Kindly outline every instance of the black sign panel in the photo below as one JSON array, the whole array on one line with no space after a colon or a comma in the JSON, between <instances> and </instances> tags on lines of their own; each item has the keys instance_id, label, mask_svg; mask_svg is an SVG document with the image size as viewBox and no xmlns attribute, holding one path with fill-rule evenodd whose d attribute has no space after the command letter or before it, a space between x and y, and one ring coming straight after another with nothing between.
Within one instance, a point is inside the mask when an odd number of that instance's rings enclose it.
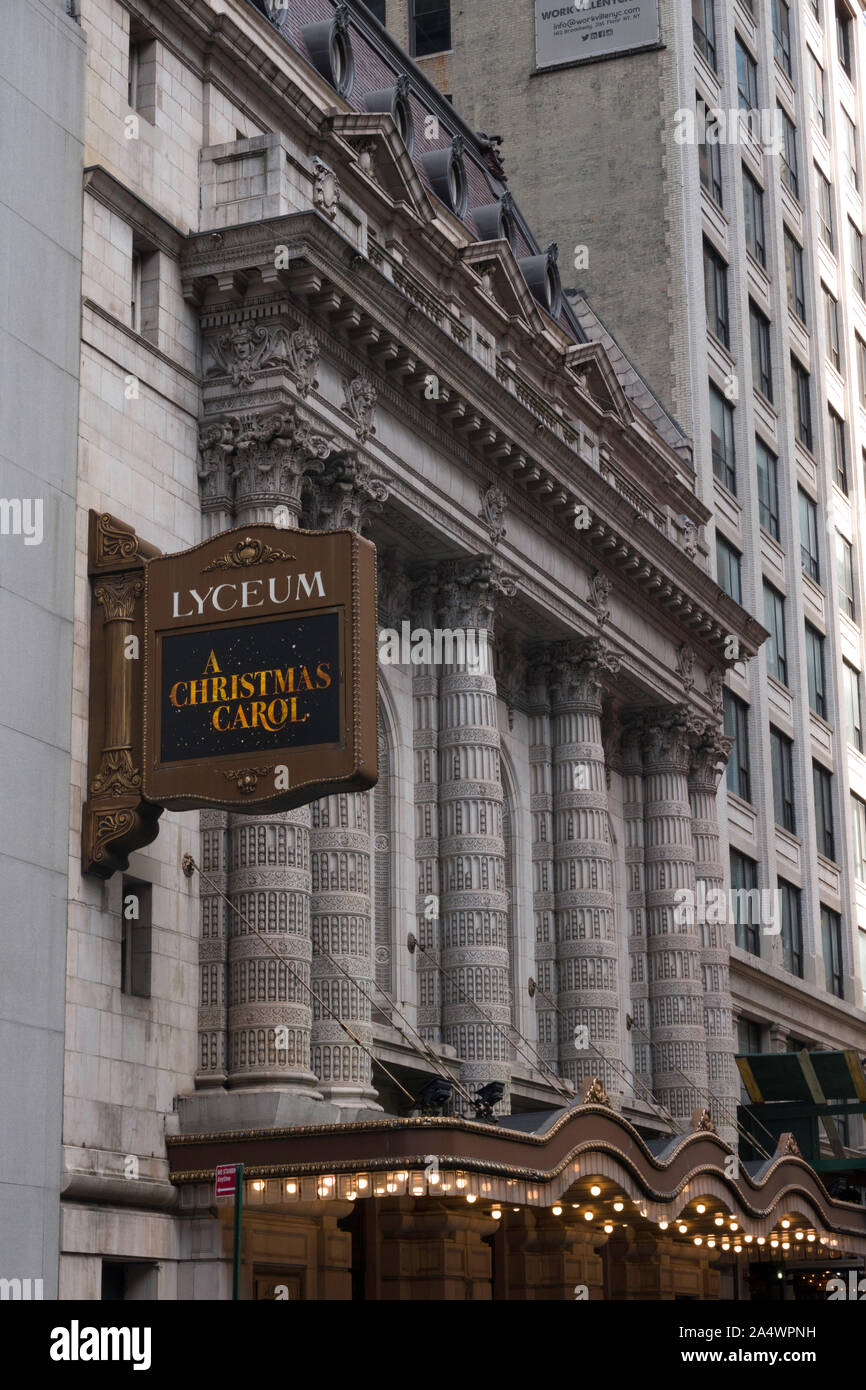
<instances>
[{"instance_id":1,"label":"black sign panel","mask_svg":"<svg viewBox=\"0 0 866 1390\"><path fill-rule=\"evenodd\" d=\"M165 635L162 639L162 721L161 760L167 763L246 752L340 743L340 614L335 611L279 620Z\"/></svg>"}]
</instances>

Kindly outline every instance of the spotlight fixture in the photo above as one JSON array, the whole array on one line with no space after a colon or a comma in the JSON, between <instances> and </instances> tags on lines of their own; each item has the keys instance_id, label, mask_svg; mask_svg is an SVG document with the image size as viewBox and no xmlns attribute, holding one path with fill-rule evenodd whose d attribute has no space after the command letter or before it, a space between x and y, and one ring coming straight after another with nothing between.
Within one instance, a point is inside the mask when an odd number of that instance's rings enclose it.
<instances>
[{"instance_id":1,"label":"spotlight fixture","mask_svg":"<svg viewBox=\"0 0 866 1390\"><path fill-rule=\"evenodd\" d=\"M475 1117L476 1121L482 1123L498 1123L494 1114L494 1107L502 1100L504 1093L504 1083L495 1081L488 1083L477 1092L473 1104L476 1112Z\"/></svg>"},{"instance_id":2,"label":"spotlight fixture","mask_svg":"<svg viewBox=\"0 0 866 1390\"><path fill-rule=\"evenodd\" d=\"M418 1097L419 1106L423 1115L427 1116L442 1115L445 1107L451 1099L453 1084L449 1079L435 1077L428 1081L422 1088Z\"/></svg>"}]
</instances>

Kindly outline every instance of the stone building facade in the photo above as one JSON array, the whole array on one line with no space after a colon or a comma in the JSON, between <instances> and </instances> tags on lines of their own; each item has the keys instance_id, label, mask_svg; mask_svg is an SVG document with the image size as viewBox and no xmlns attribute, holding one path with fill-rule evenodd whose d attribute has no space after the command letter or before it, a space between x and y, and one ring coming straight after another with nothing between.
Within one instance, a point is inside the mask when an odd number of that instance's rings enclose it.
<instances>
[{"instance_id":1,"label":"stone building facade","mask_svg":"<svg viewBox=\"0 0 866 1390\"><path fill-rule=\"evenodd\" d=\"M747 664L767 632L714 581L689 442L587 309L580 318L563 298L554 248L542 250L503 181L495 148L466 125L361 4L232 0L81 0L78 16L87 54L60 1297L225 1298L230 1284L227 1212L213 1203L213 1157L251 1146L243 1296L350 1297L362 1248L372 1297L566 1297L578 1277L598 1296L716 1296L735 1276L693 1245L692 1158L732 1222L751 1220L761 1241L783 1212L861 1254L864 1222L827 1202L809 1168L785 1146L740 1180L725 1174L738 1091L727 938L681 906L724 878L715 791L731 747L722 730L722 687L733 639ZM157 838L107 882L81 872L81 808L88 795L89 515L117 520L164 553L260 520L324 531L351 526L377 543L380 628L410 645L380 663L380 782L366 795L338 794L283 815L164 813ZM451 1115L413 1119L422 1086L447 1071L456 1081ZM579 1205L633 1201L631 1225L589 1232ZM442 1163L441 1193L418 1204L412 1173ZM499 1084L498 1128L476 1123L476 1094ZM516 1185L506 1223L497 1205L499 1180ZM294 963L277 973L267 937ZM572 1159L594 1132L599 1156ZM379 1139L406 1167L388 1172ZM689 1226L689 1240L667 1230L674 1214ZM677 1197L654 1190L665 1166ZM545 1177L526 1159L544 1151Z\"/></svg>"},{"instance_id":2,"label":"stone building facade","mask_svg":"<svg viewBox=\"0 0 866 1390\"><path fill-rule=\"evenodd\" d=\"M698 494L713 513L709 536L716 578L776 635L747 669L736 664L726 679L726 727L739 741L724 784L720 851L726 885L775 894L782 931L757 930L758 922L738 922L732 954L733 997L741 1052L863 1047L866 970L866 769L862 716L866 664L862 527L866 449L866 305L863 270L866 64L860 0L659 0L659 44L593 61L538 65L533 3L441 5L434 21L410 0L389 0L371 8L417 56L420 67L476 126L502 137L510 187L539 234L559 242L564 279L582 320L584 295L693 442ZM847 1138L859 1151L866 1143L863 1122L853 1118Z\"/></svg>"}]
</instances>

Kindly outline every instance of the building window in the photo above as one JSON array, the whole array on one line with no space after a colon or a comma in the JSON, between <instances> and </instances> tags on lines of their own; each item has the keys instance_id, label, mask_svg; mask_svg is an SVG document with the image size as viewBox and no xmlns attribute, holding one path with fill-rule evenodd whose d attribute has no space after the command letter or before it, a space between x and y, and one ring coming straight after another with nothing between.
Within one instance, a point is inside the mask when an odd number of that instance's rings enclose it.
<instances>
[{"instance_id":1,"label":"building window","mask_svg":"<svg viewBox=\"0 0 866 1390\"><path fill-rule=\"evenodd\" d=\"M840 0L836 0L837 53L840 66L852 82L854 81L853 36L852 31L853 27L851 13Z\"/></svg>"},{"instance_id":2,"label":"building window","mask_svg":"<svg viewBox=\"0 0 866 1390\"><path fill-rule=\"evenodd\" d=\"M777 542L780 538L778 491L778 460L760 439L756 439L756 454L760 524Z\"/></svg>"},{"instance_id":3,"label":"building window","mask_svg":"<svg viewBox=\"0 0 866 1390\"><path fill-rule=\"evenodd\" d=\"M830 860L835 862L835 843L832 786L832 774L824 767L813 761L813 787L816 822L816 840L819 853Z\"/></svg>"},{"instance_id":4,"label":"building window","mask_svg":"<svg viewBox=\"0 0 866 1390\"><path fill-rule=\"evenodd\" d=\"M811 452L813 444L810 387L810 374L793 355L791 359L792 377L792 392L796 437L799 442Z\"/></svg>"},{"instance_id":5,"label":"building window","mask_svg":"<svg viewBox=\"0 0 866 1390\"><path fill-rule=\"evenodd\" d=\"M772 21L775 59L788 77L792 77L790 19L789 7L785 0L773 0L772 9Z\"/></svg>"},{"instance_id":6,"label":"building window","mask_svg":"<svg viewBox=\"0 0 866 1390\"><path fill-rule=\"evenodd\" d=\"M784 241L788 303L792 311L801 322L806 323L805 280L802 247L785 227Z\"/></svg>"},{"instance_id":7,"label":"building window","mask_svg":"<svg viewBox=\"0 0 866 1390\"><path fill-rule=\"evenodd\" d=\"M722 589L739 604L741 601L741 554L723 537L717 533L716 540L717 581Z\"/></svg>"},{"instance_id":8,"label":"building window","mask_svg":"<svg viewBox=\"0 0 866 1390\"><path fill-rule=\"evenodd\" d=\"M848 743L859 751L863 752L862 689L861 672L843 659L843 678L847 739Z\"/></svg>"},{"instance_id":9,"label":"building window","mask_svg":"<svg viewBox=\"0 0 866 1390\"><path fill-rule=\"evenodd\" d=\"M770 733L770 744L775 822L791 833L796 833L796 819L793 786L792 741L783 734L771 726Z\"/></svg>"},{"instance_id":10,"label":"building window","mask_svg":"<svg viewBox=\"0 0 866 1390\"><path fill-rule=\"evenodd\" d=\"M727 348L729 344L729 322L727 280L727 265L718 254L708 243L704 241L704 267L705 289L708 330Z\"/></svg>"},{"instance_id":11,"label":"building window","mask_svg":"<svg viewBox=\"0 0 866 1390\"><path fill-rule=\"evenodd\" d=\"M836 484L847 497L848 491L847 457L844 421L832 408L828 407L831 441L831 461L833 477Z\"/></svg>"},{"instance_id":12,"label":"building window","mask_svg":"<svg viewBox=\"0 0 866 1390\"><path fill-rule=\"evenodd\" d=\"M828 992L840 998L844 997L842 966L842 936L840 915L822 904L821 909L821 926L826 988Z\"/></svg>"},{"instance_id":13,"label":"building window","mask_svg":"<svg viewBox=\"0 0 866 1390\"><path fill-rule=\"evenodd\" d=\"M704 138L699 143L698 148L700 181L706 191L719 207L723 207L723 196L720 147L718 143L711 144ZM696 99L698 104L703 105L703 99L697 94Z\"/></svg>"},{"instance_id":14,"label":"building window","mask_svg":"<svg viewBox=\"0 0 866 1390\"><path fill-rule=\"evenodd\" d=\"M758 95L757 64L755 60L746 48L738 36L736 42L737 81L740 108L747 111L757 110L758 106Z\"/></svg>"},{"instance_id":15,"label":"building window","mask_svg":"<svg viewBox=\"0 0 866 1390\"><path fill-rule=\"evenodd\" d=\"M756 955L760 955L760 894L758 890L757 862L731 849L730 856L730 874L733 893L733 910L735 929L735 938L737 946Z\"/></svg>"},{"instance_id":16,"label":"building window","mask_svg":"<svg viewBox=\"0 0 866 1390\"><path fill-rule=\"evenodd\" d=\"M802 489L798 488L799 517L801 553L801 567L816 583L820 583L820 575L818 541L818 528L817 505Z\"/></svg>"},{"instance_id":17,"label":"building window","mask_svg":"<svg viewBox=\"0 0 866 1390\"><path fill-rule=\"evenodd\" d=\"M148 998L151 993L151 966L152 948L151 885L124 875L122 883L121 924L121 990L125 994Z\"/></svg>"},{"instance_id":18,"label":"building window","mask_svg":"<svg viewBox=\"0 0 866 1390\"><path fill-rule=\"evenodd\" d=\"M809 50L808 61L808 80L811 114L813 119L826 137L825 75L822 67L813 54Z\"/></svg>"},{"instance_id":19,"label":"building window","mask_svg":"<svg viewBox=\"0 0 866 1390\"><path fill-rule=\"evenodd\" d=\"M748 722L748 706L726 687L723 691L724 711L724 734L734 742L726 769L726 781L728 789L746 801L751 802L750 781L750 768Z\"/></svg>"},{"instance_id":20,"label":"building window","mask_svg":"<svg viewBox=\"0 0 866 1390\"><path fill-rule=\"evenodd\" d=\"M131 266L130 309L130 323L133 330L137 333L141 333L141 304L142 282L142 254L135 250L132 255Z\"/></svg>"},{"instance_id":21,"label":"building window","mask_svg":"<svg viewBox=\"0 0 866 1390\"><path fill-rule=\"evenodd\" d=\"M156 105L156 43L150 34L133 21L130 28L128 59L127 99L129 107L151 124L155 123Z\"/></svg>"},{"instance_id":22,"label":"building window","mask_svg":"<svg viewBox=\"0 0 866 1390\"><path fill-rule=\"evenodd\" d=\"M803 956L800 890L780 878L778 879L779 903L781 914L781 935L783 968L793 975L802 978L803 972Z\"/></svg>"},{"instance_id":23,"label":"building window","mask_svg":"<svg viewBox=\"0 0 866 1390\"><path fill-rule=\"evenodd\" d=\"M856 621L854 546L837 531L836 538L837 576L839 592L839 609L853 621Z\"/></svg>"},{"instance_id":24,"label":"building window","mask_svg":"<svg viewBox=\"0 0 866 1390\"><path fill-rule=\"evenodd\" d=\"M713 470L716 477L732 494L736 495L735 449L734 438L734 409L715 386L710 384L710 405L711 435Z\"/></svg>"},{"instance_id":25,"label":"building window","mask_svg":"<svg viewBox=\"0 0 866 1390\"><path fill-rule=\"evenodd\" d=\"M855 335L857 363L857 371L859 402L862 407L866 408L866 344L859 335Z\"/></svg>"},{"instance_id":26,"label":"building window","mask_svg":"<svg viewBox=\"0 0 866 1390\"><path fill-rule=\"evenodd\" d=\"M854 850L854 875L856 880L862 883L866 883L866 802L855 794L851 792L851 798ZM863 987L866 988L866 980Z\"/></svg>"},{"instance_id":27,"label":"building window","mask_svg":"<svg viewBox=\"0 0 866 1390\"><path fill-rule=\"evenodd\" d=\"M845 158L848 170L848 178L855 191L859 191L859 163L857 145L857 130L854 123L845 111L841 109L843 136L843 143Z\"/></svg>"},{"instance_id":28,"label":"building window","mask_svg":"<svg viewBox=\"0 0 866 1390\"><path fill-rule=\"evenodd\" d=\"M411 0L410 9L410 22L411 52L414 57L419 57L451 50L451 10L450 3L442 3L442 0Z\"/></svg>"},{"instance_id":29,"label":"building window","mask_svg":"<svg viewBox=\"0 0 866 1390\"><path fill-rule=\"evenodd\" d=\"M777 109L780 113L783 140L781 154L781 172L783 182L794 197L799 200L799 161L797 144L796 127L782 106L777 104Z\"/></svg>"},{"instance_id":30,"label":"building window","mask_svg":"<svg viewBox=\"0 0 866 1390\"><path fill-rule=\"evenodd\" d=\"M830 251L834 251L834 243L832 195L832 186L820 170L816 168L816 201L820 238Z\"/></svg>"},{"instance_id":31,"label":"building window","mask_svg":"<svg viewBox=\"0 0 866 1390\"><path fill-rule=\"evenodd\" d=\"M837 370L841 370L841 361L837 302L826 286L822 286L824 305L826 348L826 355L828 359Z\"/></svg>"},{"instance_id":32,"label":"building window","mask_svg":"<svg viewBox=\"0 0 866 1390\"><path fill-rule=\"evenodd\" d=\"M787 686L787 659L784 608L784 598L775 588L764 581L763 585L764 601L764 623L770 634L764 649L767 655L767 666L769 674Z\"/></svg>"},{"instance_id":33,"label":"building window","mask_svg":"<svg viewBox=\"0 0 866 1390\"><path fill-rule=\"evenodd\" d=\"M766 267L766 254L763 203L763 191L748 171L743 167L744 218L747 248L762 267Z\"/></svg>"},{"instance_id":34,"label":"building window","mask_svg":"<svg viewBox=\"0 0 866 1390\"><path fill-rule=\"evenodd\" d=\"M716 70L717 66L714 0L692 0L693 34L694 43L711 67Z\"/></svg>"},{"instance_id":35,"label":"building window","mask_svg":"<svg viewBox=\"0 0 866 1390\"><path fill-rule=\"evenodd\" d=\"M849 241L852 269L852 283L858 295L862 298L866 297L866 289L864 281L863 241L860 231L849 218Z\"/></svg>"},{"instance_id":36,"label":"building window","mask_svg":"<svg viewBox=\"0 0 866 1390\"><path fill-rule=\"evenodd\" d=\"M808 690L810 708L818 717L826 718L827 708L825 681L824 637L813 627L806 622L805 629Z\"/></svg>"},{"instance_id":37,"label":"building window","mask_svg":"<svg viewBox=\"0 0 866 1390\"><path fill-rule=\"evenodd\" d=\"M752 376L754 389L761 393L767 400L772 402L773 396L770 343L770 322L751 300L749 306Z\"/></svg>"},{"instance_id":38,"label":"building window","mask_svg":"<svg viewBox=\"0 0 866 1390\"><path fill-rule=\"evenodd\" d=\"M760 1024L751 1020L741 1018L737 1019L737 1046L738 1054L747 1056L760 1054L763 1050L762 1041L762 1032Z\"/></svg>"}]
</instances>

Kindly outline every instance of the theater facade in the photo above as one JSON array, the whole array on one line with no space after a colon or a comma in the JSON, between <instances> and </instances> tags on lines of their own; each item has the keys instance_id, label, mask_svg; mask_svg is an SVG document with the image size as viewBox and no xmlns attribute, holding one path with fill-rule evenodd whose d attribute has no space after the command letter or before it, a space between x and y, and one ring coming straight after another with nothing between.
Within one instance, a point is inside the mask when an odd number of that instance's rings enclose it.
<instances>
[{"instance_id":1,"label":"theater facade","mask_svg":"<svg viewBox=\"0 0 866 1390\"><path fill-rule=\"evenodd\" d=\"M866 1253L866 1209L830 1194L787 1133L747 1161L738 1156L735 1023L729 985L730 923L687 908L726 883L715 791L732 746L721 730L725 671L750 660L768 634L713 581L690 444L583 301L578 318L567 293L571 250L540 246L511 195L497 141L470 129L359 2L251 0L81 0L80 21L88 43L72 808L60 1291L63 1298L227 1299L232 1289L232 1212L213 1193L217 1164L244 1164L243 1298L549 1299L758 1297L779 1272L790 1297L815 1270L856 1268ZM291 531L357 531L376 545L378 568L378 782L369 792L339 792L289 812L164 811L155 837L106 878L83 851L81 806L96 794L87 770L89 641L101 584L135 622L134 564L265 523ZM120 805L137 785L133 767L99 789L102 847L124 861ZM234 534L221 578L237 592L245 576Z\"/></svg>"}]
</instances>

